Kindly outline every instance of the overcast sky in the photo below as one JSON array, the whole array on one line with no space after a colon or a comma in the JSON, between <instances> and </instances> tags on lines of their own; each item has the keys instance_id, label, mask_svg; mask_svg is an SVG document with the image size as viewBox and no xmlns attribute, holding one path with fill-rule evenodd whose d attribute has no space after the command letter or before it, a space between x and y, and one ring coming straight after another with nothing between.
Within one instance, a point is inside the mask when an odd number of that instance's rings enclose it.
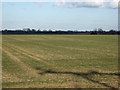
<instances>
[{"instance_id":1,"label":"overcast sky","mask_svg":"<svg viewBox=\"0 0 120 90\"><path fill-rule=\"evenodd\" d=\"M73 2L65 2L67 3L59 2L56 3L52 2L33 2L3 2L2 5L3 13L2 11L3 18L2 23L3 29L19 29L26 28L45 29L55 29L60 30L58 29L65 30L92 30L96 28L101 28L105 30L116 29L117 31L118 25L118 11L116 3L110 3L88 2L90 3L81 2L77 3Z\"/></svg>"}]
</instances>

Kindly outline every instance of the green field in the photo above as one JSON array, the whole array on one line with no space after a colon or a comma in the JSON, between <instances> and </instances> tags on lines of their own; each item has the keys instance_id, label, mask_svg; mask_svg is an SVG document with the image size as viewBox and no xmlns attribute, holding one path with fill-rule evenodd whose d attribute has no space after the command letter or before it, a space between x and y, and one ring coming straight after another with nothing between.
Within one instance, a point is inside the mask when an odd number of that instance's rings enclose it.
<instances>
[{"instance_id":1,"label":"green field","mask_svg":"<svg viewBox=\"0 0 120 90\"><path fill-rule=\"evenodd\" d=\"M2 75L3 82L2 84L4 88L117 88L118 86L118 36L116 35L3 35L2 38L2 53L3 77Z\"/></svg>"}]
</instances>

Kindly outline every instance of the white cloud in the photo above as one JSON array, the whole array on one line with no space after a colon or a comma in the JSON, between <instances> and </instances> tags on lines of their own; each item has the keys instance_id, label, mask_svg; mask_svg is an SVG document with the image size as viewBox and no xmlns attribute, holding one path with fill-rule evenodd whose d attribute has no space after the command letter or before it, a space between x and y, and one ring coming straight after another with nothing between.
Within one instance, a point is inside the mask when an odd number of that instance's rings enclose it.
<instances>
[{"instance_id":1,"label":"white cloud","mask_svg":"<svg viewBox=\"0 0 120 90\"><path fill-rule=\"evenodd\" d=\"M61 7L62 6L72 8L89 7L90 9L90 7L93 8L118 8L118 6L119 8L118 3L120 0L1 0L1 2L51 2L55 3L56 6Z\"/></svg>"},{"instance_id":2,"label":"white cloud","mask_svg":"<svg viewBox=\"0 0 120 90\"><path fill-rule=\"evenodd\" d=\"M63 6L64 5L64 1L63 0L59 0L55 2L55 5L58 6Z\"/></svg>"},{"instance_id":3,"label":"white cloud","mask_svg":"<svg viewBox=\"0 0 120 90\"><path fill-rule=\"evenodd\" d=\"M58 0L58 2L56 2L56 6L60 6L58 7L62 6L72 8L76 8L85 7L98 8L118 8L118 4L119 0L70 0L69 2L66 0Z\"/></svg>"},{"instance_id":4,"label":"white cloud","mask_svg":"<svg viewBox=\"0 0 120 90\"><path fill-rule=\"evenodd\" d=\"M110 8L118 8L118 0L112 0L112 2L110 2Z\"/></svg>"}]
</instances>

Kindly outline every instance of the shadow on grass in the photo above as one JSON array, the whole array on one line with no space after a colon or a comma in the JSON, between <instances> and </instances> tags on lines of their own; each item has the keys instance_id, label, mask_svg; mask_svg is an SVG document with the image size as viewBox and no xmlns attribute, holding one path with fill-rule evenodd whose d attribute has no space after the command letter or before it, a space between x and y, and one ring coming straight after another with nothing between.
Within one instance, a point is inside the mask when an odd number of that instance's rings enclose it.
<instances>
[{"instance_id":1,"label":"shadow on grass","mask_svg":"<svg viewBox=\"0 0 120 90\"><path fill-rule=\"evenodd\" d=\"M102 73L94 71L91 71L87 73L83 73L79 72L81 73L73 72L58 72L50 70L48 70L46 71L41 73L37 73L42 75L47 74L68 74L73 75L80 76L87 80L97 84L102 85L106 87L108 87L114 89L118 89L105 83L101 83L100 81L91 79L90 76L91 75L105 75L116 76L120 76L120 74L118 73Z\"/></svg>"}]
</instances>

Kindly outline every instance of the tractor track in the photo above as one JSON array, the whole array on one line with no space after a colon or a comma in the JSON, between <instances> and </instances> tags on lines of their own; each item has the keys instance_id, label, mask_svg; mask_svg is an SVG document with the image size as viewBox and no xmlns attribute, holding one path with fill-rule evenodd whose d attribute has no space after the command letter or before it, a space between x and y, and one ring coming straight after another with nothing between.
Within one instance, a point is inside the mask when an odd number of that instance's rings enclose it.
<instances>
[{"instance_id":1,"label":"tractor track","mask_svg":"<svg viewBox=\"0 0 120 90\"><path fill-rule=\"evenodd\" d=\"M18 64L21 69L26 71L26 69L28 73L28 71L31 72L31 71L34 72L35 70L31 68L31 67L27 65L23 62L22 63L22 59L19 59L21 58L14 55L8 50L4 48L2 48L3 52L4 52L13 60L17 63L17 66ZM0 47L0 49L1 49L1 48Z\"/></svg>"},{"instance_id":2,"label":"tractor track","mask_svg":"<svg viewBox=\"0 0 120 90\"><path fill-rule=\"evenodd\" d=\"M46 61L43 60L45 59L43 59L39 56L34 55L36 54L31 53L28 51L20 47L13 45L9 44L10 47L16 51L20 53L33 59L48 65L50 67L51 67L62 70L65 68L61 67L58 67L54 64L50 63Z\"/></svg>"}]
</instances>

